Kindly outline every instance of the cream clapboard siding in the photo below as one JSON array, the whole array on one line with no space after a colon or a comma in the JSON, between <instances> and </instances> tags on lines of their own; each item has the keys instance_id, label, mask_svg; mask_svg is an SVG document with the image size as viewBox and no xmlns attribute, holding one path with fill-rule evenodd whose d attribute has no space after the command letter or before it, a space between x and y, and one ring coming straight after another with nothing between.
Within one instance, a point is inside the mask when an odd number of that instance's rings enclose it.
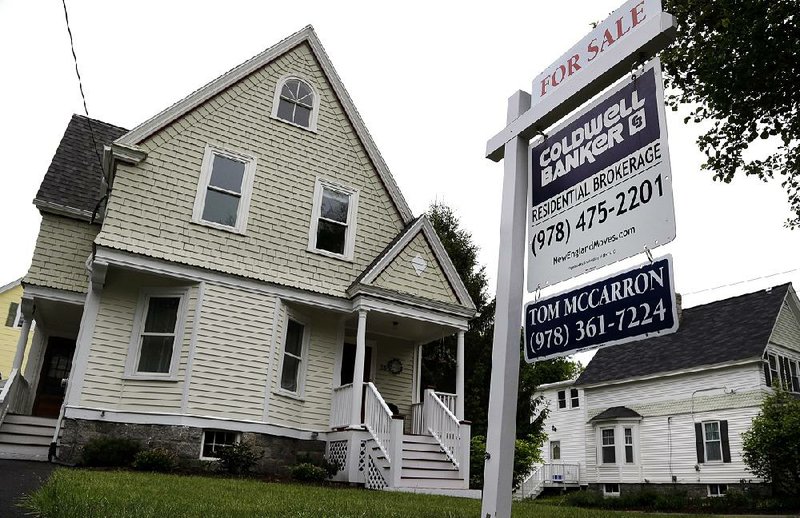
<instances>
[{"instance_id":1,"label":"cream clapboard siding","mask_svg":"<svg viewBox=\"0 0 800 518\"><path fill-rule=\"evenodd\" d=\"M263 417L265 390L267 385L268 363L272 335L273 316L276 300L275 296L207 283L204 290L200 322L198 328L191 377L187 413L208 416L262 421Z\"/></svg>"},{"instance_id":2,"label":"cream clapboard siding","mask_svg":"<svg viewBox=\"0 0 800 518\"><path fill-rule=\"evenodd\" d=\"M140 144L149 156L140 166L118 166L113 193L98 244L196 266L341 296L354 279L403 228L403 222L309 47L302 44L168 126ZM245 236L191 223L203 154L207 143L245 152L258 158ZM308 237L315 181L318 176L358 189L359 195L354 261L346 261L308 252ZM298 74L309 80L321 97L317 132L308 131L270 117L277 80L288 74Z\"/></svg>"},{"instance_id":3,"label":"cream clapboard siding","mask_svg":"<svg viewBox=\"0 0 800 518\"><path fill-rule=\"evenodd\" d=\"M329 429L332 382L337 353L341 346L341 321L337 315L327 312L281 305L275 337L275 353L273 361L269 414L269 421L277 424L321 431ZM302 395L296 396L281 390L280 384L286 320L290 315L307 325L311 336L307 348L304 352L303 384Z\"/></svg>"},{"instance_id":4,"label":"cream clapboard siding","mask_svg":"<svg viewBox=\"0 0 800 518\"><path fill-rule=\"evenodd\" d=\"M413 399L412 388L414 347L413 343L393 338L381 336L376 336L376 369L373 375L375 385L385 401L397 405L399 413L406 416L406 427L409 428L411 424L411 406ZM398 359L402 362L403 368L402 372L396 375L382 369L393 359Z\"/></svg>"},{"instance_id":5,"label":"cream clapboard siding","mask_svg":"<svg viewBox=\"0 0 800 518\"><path fill-rule=\"evenodd\" d=\"M434 255L424 234L420 233L413 239L408 244L398 256L378 275L373 284L378 287L401 292L436 301L460 304L444 273ZM428 265L421 275L417 274L411 262L417 255L423 258Z\"/></svg>"},{"instance_id":6,"label":"cream clapboard siding","mask_svg":"<svg viewBox=\"0 0 800 518\"><path fill-rule=\"evenodd\" d=\"M770 338L771 342L800 352L800 323L794 310L789 305L794 303L786 299L783 303Z\"/></svg>"},{"instance_id":7,"label":"cream clapboard siding","mask_svg":"<svg viewBox=\"0 0 800 518\"><path fill-rule=\"evenodd\" d=\"M20 334L20 327L6 326L6 319L10 312L11 303L20 304L23 292L22 286L19 284L3 292L0 292L0 318L2 318L2 322L0 322L0 380L5 380L9 376L17 348L17 344ZM34 335L33 329L29 336L24 355L22 367L22 372L24 372L31 349L31 345Z\"/></svg>"},{"instance_id":8,"label":"cream clapboard siding","mask_svg":"<svg viewBox=\"0 0 800 518\"><path fill-rule=\"evenodd\" d=\"M197 285L189 288L186 318L180 351L177 381L159 381L123 379L140 291L142 287L184 286L179 282L155 276L135 275L111 269L108 274L101 298L90 349L80 404L85 406L117 410L179 412L192 331L195 322L198 292Z\"/></svg>"},{"instance_id":9,"label":"cream clapboard siding","mask_svg":"<svg viewBox=\"0 0 800 518\"><path fill-rule=\"evenodd\" d=\"M543 393L549 412L544 425L544 430L547 435L547 439L542 449L544 463L567 464L580 464L580 472L584 474L586 467L584 436L584 424L586 420L585 396L583 390L579 389L579 407L572 409L569 395L571 386L546 389ZM551 441L560 441L561 455L560 460L552 460L551 455L550 445ZM567 408L558 409L558 393L562 390L566 390Z\"/></svg>"},{"instance_id":10,"label":"cream clapboard siding","mask_svg":"<svg viewBox=\"0 0 800 518\"><path fill-rule=\"evenodd\" d=\"M100 228L85 222L42 212L42 219L30 268L23 282L29 284L84 293L88 291L88 278L85 264L92 251L92 244Z\"/></svg>"},{"instance_id":11,"label":"cream clapboard siding","mask_svg":"<svg viewBox=\"0 0 800 518\"><path fill-rule=\"evenodd\" d=\"M742 478L753 478L741 460L741 434L749 428L753 417L758 414L760 402L763 396L761 366L760 362L747 365L660 378L650 380L586 389L587 415L589 419L606 409L615 406L625 406L644 416L638 427L638 462L633 465L598 466L598 426L588 422L585 428L586 462L586 482L642 482L646 479L654 483L671 481L671 475L678 476L678 483L713 483L737 482ZM695 471L696 457L694 423L709 420L728 420L732 463L702 464L699 471ZM725 394L721 388L734 389L734 394ZM721 389L697 392L701 389L711 389L717 387ZM619 433L616 441L623 441ZM623 458L618 450L617 459Z\"/></svg>"}]
</instances>

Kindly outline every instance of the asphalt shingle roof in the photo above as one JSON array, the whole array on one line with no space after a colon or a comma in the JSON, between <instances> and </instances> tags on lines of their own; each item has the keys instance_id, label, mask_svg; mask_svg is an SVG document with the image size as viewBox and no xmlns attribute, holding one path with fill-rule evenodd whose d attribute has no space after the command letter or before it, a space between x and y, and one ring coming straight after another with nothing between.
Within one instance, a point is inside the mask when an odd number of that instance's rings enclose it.
<instances>
[{"instance_id":1,"label":"asphalt shingle roof","mask_svg":"<svg viewBox=\"0 0 800 518\"><path fill-rule=\"evenodd\" d=\"M620 418L642 418L640 414L633 410L623 406L618 406L614 407L611 407L592 418L590 421L596 421Z\"/></svg>"},{"instance_id":2,"label":"asphalt shingle roof","mask_svg":"<svg viewBox=\"0 0 800 518\"><path fill-rule=\"evenodd\" d=\"M92 137L88 121L90 121L97 145L97 152L102 158L103 146L109 144L127 132L128 130L97 120L78 115L73 115L66 129L36 196L37 201L55 204L92 213L99 199L102 176L102 170L93 146Z\"/></svg>"},{"instance_id":3,"label":"asphalt shingle roof","mask_svg":"<svg viewBox=\"0 0 800 518\"><path fill-rule=\"evenodd\" d=\"M637 377L701 366L760 357L767 343L790 284L784 284L773 288L718 301L684 310L676 333L600 349L577 380L575 385L586 385Z\"/></svg>"}]
</instances>

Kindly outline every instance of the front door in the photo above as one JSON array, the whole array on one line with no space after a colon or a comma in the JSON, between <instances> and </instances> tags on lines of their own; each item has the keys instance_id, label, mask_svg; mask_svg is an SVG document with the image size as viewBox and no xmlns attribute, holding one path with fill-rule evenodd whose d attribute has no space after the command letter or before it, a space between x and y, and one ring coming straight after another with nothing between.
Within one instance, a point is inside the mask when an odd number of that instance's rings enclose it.
<instances>
[{"instance_id":1,"label":"front door","mask_svg":"<svg viewBox=\"0 0 800 518\"><path fill-rule=\"evenodd\" d=\"M76 343L74 339L51 337L48 341L32 412L33 416L48 417L58 417L64 399L65 391L62 381L68 378L70 371Z\"/></svg>"},{"instance_id":2,"label":"front door","mask_svg":"<svg viewBox=\"0 0 800 518\"><path fill-rule=\"evenodd\" d=\"M356 344L345 343L343 347L343 353L340 374L340 385L348 384L353 382L356 351ZM371 380L372 348L367 346L365 351L364 368L364 374L363 379L365 383Z\"/></svg>"}]
</instances>

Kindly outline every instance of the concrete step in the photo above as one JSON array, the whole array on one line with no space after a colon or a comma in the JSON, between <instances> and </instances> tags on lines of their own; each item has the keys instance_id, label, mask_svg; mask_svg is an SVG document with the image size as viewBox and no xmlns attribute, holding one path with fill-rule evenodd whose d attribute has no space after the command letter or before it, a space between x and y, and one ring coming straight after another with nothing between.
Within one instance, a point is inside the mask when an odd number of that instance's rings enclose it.
<instances>
[{"instance_id":1,"label":"concrete step","mask_svg":"<svg viewBox=\"0 0 800 518\"><path fill-rule=\"evenodd\" d=\"M482 491L475 489L455 489L437 488L415 487L404 487L390 488L386 487L385 491L401 492L421 494L426 494L448 496L477 499L480 500L482 496Z\"/></svg>"},{"instance_id":2,"label":"concrete step","mask_svg":"<svg viewBox=\"0 0 800 518\"><path fill-rule=\"evenodd\" d=\"M402 476L399 487L404 488L426 488L449 489L466 489L467 485L463 479L448 479L421 477L408 477Z\"/></svg>"},{"instance_id":3,"label":"concrete step","mask_svg":"<svg viewBox=\"0 0 800 518\"><path fill-rule=\"evenodd\" d=\"M26 434L7 433L4 430L0 432L0 449L5 445L28 445L49 446L53 437L49 436L33 435Z\"/></svg>"},{"instance_id":4,"label":"concrete step","mask_svg":"<svg viewBox=\"0 0 800 518\"><path fill-rule=\"evenodd\" d=\"M13 444L4 444L0 446L0 459L28 460L37 461L47 461L49 448L44 446L21 445Z\"/></svg>"},{"instance_id":5,"label":"concrete step","mask_svg":"<svg viewBox=\"0 0 800 518\"><path fill-rule=\"evenodd\" d=\"M451 469L413 468L406 468L404 465L402 469L401 477L439 479L450 479L459 478L459 473L458 469L454 467Z\"/></svg>"},{"instance_id":6,"label":"concrete step","mask_svg":"<svg viewBox=\"0 0 800 518\"><path fill-rule=\"evenodd\" d=\"M14 424L38 426L52 427L54 429L57 423L57 419L22 415L16 414L7 414L3 422L5 424Z\"/></svg>"}]
</instances>

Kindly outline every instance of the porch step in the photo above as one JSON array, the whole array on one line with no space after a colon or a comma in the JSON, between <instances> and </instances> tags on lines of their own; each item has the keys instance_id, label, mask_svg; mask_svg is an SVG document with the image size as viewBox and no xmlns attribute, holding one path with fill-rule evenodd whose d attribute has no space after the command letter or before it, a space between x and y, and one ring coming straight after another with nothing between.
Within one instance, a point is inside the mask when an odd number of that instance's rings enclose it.
<instances>
[{"instance_id":1,"label":"porch step","mask_svg":"<svg viewBox=\"0 0 800 518\"><path fill-rule=\"evenodd\" d=\"M57 419L8 414L0 428L0 458L5 459L33 460L46 461L48 456L49 447L56 427Z\"/></svg>"},{"instance_id":2,"label":"porch step","mask_svg":"<svg viewBox=\"0 0 800 518\"><path fill-rule=\"evenodd\" d=\"M437 440L433 436L427 435L413 435L403 434L403 440L404 444L431 444L438 445Z\"/></svg>"},{"instance_id":3,"label":"porch step","mask_svg":"<svg viewBox=\"0 0 800 518\"><path fill-rule=\"evenodd\" d=\"M409 452L441 452L441 448L438 442L430 443L408 442L404 441L403 450Z\"/></svg>"},{"instance_id":4,"label":"porch step","mask_svg":"<svg viewBox=\"0 0 800 518\"><path fill-rule=\"evenodd\" d=\"M407 468L403 465L402 470L401 478L407 477L410 478L446 479L459 479L459 472L457 468L453 467L451 469L429 468Z\"/></svg>"},{"instance_id":5,"label":"porch step","mask_svg":"<svg viewBox=\"0 0 800 518\"><path fill-rule=\"evenodd\" d=\"M445 458L438 457L434 459L419 459L409 458L404 455L402 465L404 468L415 469L442 469L447 470L454 469L452 462Z\"/></svg>"}]
</instances>

